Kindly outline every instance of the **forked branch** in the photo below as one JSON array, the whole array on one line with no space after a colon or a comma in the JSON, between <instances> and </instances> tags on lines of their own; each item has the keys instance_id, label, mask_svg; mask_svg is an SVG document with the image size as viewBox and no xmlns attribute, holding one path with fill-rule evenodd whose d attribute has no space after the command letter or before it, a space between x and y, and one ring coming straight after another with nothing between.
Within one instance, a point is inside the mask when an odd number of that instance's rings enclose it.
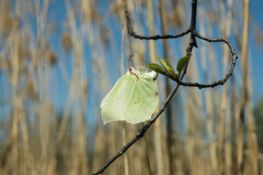
<instances>
[{"instance_id":1,"label":"forked branch","mask_svg":"<svg viewBox=\"0 0 263 175\"><path fill-rule=\"evenodd\" d=\"M229 71L223 79L215 81L216 82L206 84L186 82L182 81L187 72L188 64L186 65L181 77L171 79L177 82L177 84L161 106L159 111L152 117L152 120L148 121L138 132L134 138L133 138L126 144L113 156L103 165L101 169L92 174L97 175L102 174L108 167L120 157L132 146L140 139L141 139L148 130L164 111L174 95L177 91L180 86L185 86L203 88L215 87L224 84L230 77L233 73L235 67L237 56L234 50L231 45L227 40L223 39L212 39L202 36L196 32L196 28L197 6L197 0L192 0L192 4L191 21L190 27L185 31L179 34L173 35L162 35L146 36L140 35L134 32L128 10L127 4L127 0L123 0L124 9L126 20L128 34L136 39L145 40L173 39L177 38L182 37L190 32L190 36L187 49L186 50L186 55L191 55L193 48L197 46L196 38L212 43L220 42L226 44L230 50L231 56L231 65Z\"/></svg>"}]
</instances>

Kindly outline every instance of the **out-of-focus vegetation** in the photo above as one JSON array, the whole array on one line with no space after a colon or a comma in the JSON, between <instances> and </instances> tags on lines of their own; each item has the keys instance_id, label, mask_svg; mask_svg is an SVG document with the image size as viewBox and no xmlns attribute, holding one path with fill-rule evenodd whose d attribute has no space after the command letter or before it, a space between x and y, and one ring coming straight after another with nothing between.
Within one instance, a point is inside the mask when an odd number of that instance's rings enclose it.
<instances>
[{"instance_id":1,"label":"out-of-focus vegetation","mask_svg":"<svg viewBox=\"0 0 263 175\"><path fill-rule=\"evenodd\" d=\"M255 115L256 129L257 136L258 140L259 149L262 154L263 152L263 99L261 99L255 106L254 111ZM262 155L261 157L263 158Z\"/></svg>"},{"instance_id":2,"label":"out-of-focus vegetation","mask_svg":"<svg viewBox=\"0 0 263 175\"><path fill-rule=\"evenodd\" d=\"M0 102L0 175L50 175L54 174L85 175L97 170L107 160L124 144L122 134L123 130L122 123L116 122L104 126L101 122L99 104L101 99L124 70L121 66L128 61L120 59L127 56L128 40L124 27L122 1L84 0L69 1L57 0L0 0L0 83L1 87ZM124 174L124 169L131 174L137 175L156 174L160 175L173 174L211 175L218 174L230 175L235 174L254 175L263 173L263 121L262 102L256 105L254 118L252 102L252 82L250 72L251 68L247 49L249 49L247 36L248 30L254 30L245 26L250 13L244 10L249 5L238 0L210 1L199 0L198 13L198 29L202 35L222 37L230 40L240 57L235 74L223 87L201 90L189 88L181 88L164 115L155 124L139 143L135 144L128 152L126 162L121 158L104 172L111 175ZM135 30L139 33L178 33L189 26L191 0L127 0ZM199 48L195 52L189 66L186 78L191 81L209 82L222 77L228 68L230 59L227 48L198 41ZM187 37L177 40L148 42L131 39L131 45L135 55L134 60L136 66L154 61L156 57L166 57L174 67L180 57L184 56ZM174 84L159 76L161 101ZM134 136L140 125L126 125L126 139L128 140Z\"/></svg>"}]
</instances>

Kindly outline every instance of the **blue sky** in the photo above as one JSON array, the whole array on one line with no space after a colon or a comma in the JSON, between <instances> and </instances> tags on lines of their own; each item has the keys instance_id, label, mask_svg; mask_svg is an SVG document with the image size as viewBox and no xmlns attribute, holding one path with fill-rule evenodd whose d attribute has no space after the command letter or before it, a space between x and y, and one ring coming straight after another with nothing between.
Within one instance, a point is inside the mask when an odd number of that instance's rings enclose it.
<instances>
[{"instance_id":1,"label":"blue sky","mask_svg":"<svg viewBox=\"0 0 263 175\"><path fill-rule=\"evenodd\" d=\"M263 95L263 79L262 77L263 73L262 69L263 63L263 53L262 48L263 50L263 44L259 47L255 45L253 33L253 26L255 22L263 29L263 18L262 13L263 1L259 0L252 0L251 3L251 14L252 16L250 32L250 42L249 40L250 48L250 52L252 67L251 71L253 80L253 89L254 87L253 95L253 99L256 103ZM55 21L63 21L58 23L57 27L57 31L51 38L50 42L55 49L56 53L58 53L59 57L65 57L62 52L60 45L60 36L63 29L63 22L66 18L67 14L66 15L65 4L58 0L54 0L49 10L51 13L49 14L51 19L55 19ZM59 93L55 99L55 103L61 107L61 101L65 101L65 98L67 93L66 89L62 90L59 88L68 86L62 84L66 82L57 82L54 86L54 93ZM119 25L114 25L113 32L118 32ZM55 68L55 74L57 77L57 79L60 79L59 72ZM240 34L243 29L240 29ZM67 58L63 59L67 61ZM116 78L115 75L112 77ZM104 1L99 1L102 3ZM69 62L65 64L70 64ZM86 54L89 55L89 53Z\"/></svg>"},{"instance_id":2,"label":"blue sky","mask_svg":"<svg viewBox=\"0 0 263 175\"><path fill-rule=\"evenodd\" d=\"M252 66L251 69L251 73L253 81L253 96L252 96L254 103L255 103L263 97L263 42L260 46L256 46L254 39L253 30L253 25L258 24L263 32L263 12L262 14L263 0L251 0L251 22L249 46L250 50L249 49ZM62 50L60 44L61 40L61 35L64 30L65 22L67 15L64 0L53 0L51 5L49 9L49 18L51 21L56 23L56 32L49 38L49 42L54 50L58 56L65 64L67 68L67 71L71 72L71 60L69 56L64 54ZM64 103L68 95L69 85L63 80L59 66L55 65L52 74L54 76L51 88L52 93L52 97L54 101L54 105L60 110L64 110ZM99 103L102 97L97 97L102 94L96 94L94 88L97 87L91 84L90 82L89 86L93 86L91 91L91 95L87 97L87 107L92 110L89 110L87 115L92 117L91 120L94 120L94 115L98 115L99 111ZM116 61L121 57L119 55L121 42L120 37L114 41L115 46L110 49L117 51L111 53L106 56L111 57ZM109 71L107 76L111 78L112 85L119 75L118 69ZM105 17L104 21L105 20L112 25L114 25L112 32L120 36L120 25L111 23L111 21L108 21L109 17ZM92 74L92 72L87 72L89 79L93 80L97 76ZM90 58L90 53L87 46L85 56L85 58ZM2 82L6 82L5 77L2 76L0 80ZM156 42L157 46L161 48L160 42ZM4 89L8 89L5 84L1 87ZM4 107L5 111L11 110L8 107ZM90 59L88 65L93 65ZM87 70L89 71L92 69L87 66ZM6 99L5 92L2 98ZM176 52L181 49L176 47ZM108 63L113 60L112 59L108 59ZM101 4L106 1L100 0ZM183 42L181 40L177 41L178 43ZM105 7L105 2L101 8ZM105 12L105 9L100 9L100 10ZM240 29L240 33L243 31ZM103 51L106 53L108 51ZM115 68L119 66L115 66Z\"/></svg>"},{"instance_id":3,"label":"blue sky","mask_svg":"<svg viewBox=\"0 0 263 175\"><path fill-rule=\"evenodd\" d=\"M256 46L254 40L252 32L250 35L250 53L251 57L252 69L251 71L254 85L254 100L255 102L259 100L263 95L263 43L258 47ZM252 0L251 3L251 9L252 21L250 22L254 22L255 21L259 26L260 24L261 29L263 29L263 12L262 14L263 1L261 0Z\"/></svg>"}]
</instances>

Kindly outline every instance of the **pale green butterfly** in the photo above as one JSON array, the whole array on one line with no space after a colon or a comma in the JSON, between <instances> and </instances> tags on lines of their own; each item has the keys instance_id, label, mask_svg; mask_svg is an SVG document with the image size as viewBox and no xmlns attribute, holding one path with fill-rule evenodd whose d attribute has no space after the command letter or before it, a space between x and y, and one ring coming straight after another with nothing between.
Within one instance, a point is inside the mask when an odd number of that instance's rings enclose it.
<instances>
[{"instance_id":1,"label":"pale green butterfly","mask_svg":"<svg viewBox=\"0 0 263 175\"><path fill-rule=\"evenodd\" d=\"M156 80L157 76L157 73L153 71L148 72L142 71L138 71L131 67L126 74L122 76L115 84L108 94L103 99L100 106L102 119L105 124L112 121L125 121L129 123L135 124L149 120L156 109L159 103L159 97L158 88Z\"/></svg>"}]
</instances>

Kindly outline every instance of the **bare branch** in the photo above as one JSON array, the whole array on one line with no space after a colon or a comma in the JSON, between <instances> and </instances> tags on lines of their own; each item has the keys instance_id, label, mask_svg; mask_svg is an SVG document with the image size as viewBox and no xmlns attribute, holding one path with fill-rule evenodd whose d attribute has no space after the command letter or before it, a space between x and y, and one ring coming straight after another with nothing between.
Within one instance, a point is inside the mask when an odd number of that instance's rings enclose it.
<instances>
[{"instance_id":1,"label":"bare branch","mask_svg":"<svg viewBox=\"0 0 263 175\"><path fill-rule=\"evenodd\" d=\"M212 83L208 83L204 84L196 82L195 83L189 82L184 82L182 81L178 78L174 78L170 77L171 79L175 81L179 84L183 86L196 87L200 89L205 88L213 88L220 85L224 85L231 76L232 75L236 64L236 60L238 59L238 55L237 57L235 50L232 47L229 41L226 40L222 38L217 39L213 39L202 36L199 34L195 32L193 35L198 38L206 41L212 43L219 42L223 43L227 45L230 51L231 55L231 65L229 70L226 74L223 79L219 80L216 81Z\"/></svg>"},{"instance_id":2,"label":"bare branch","mask_svg":"<svg viewBox=\"0 0 263 175\"><path fill-rule=\"evenodd\" d=\"M168 39L173 39L181 37L189 33L190 33L191 30L189 29L181 33L174 35L166 34L168 35L162 35L156 34L158 35L150 36L140 35L135 32L134 31L132 25L131 19L129 14L126 0L123 0L123 3L125 15L127 24L127 28L128 34L136 39L143 40L151 40Z\"/></svg>"},{"instance_id":3,"label":"bare branch","mask_svg":"<svg viewBox=\"0 0 263 175\"><path fill-rule=\"evenodd\" d=\"M153 123L157 120L164 111L174 95L177 91L180 86L186 86L202 88L212 88L216 86L223 85L230 77L233 73L235 67L237 56L234 50L231 45L227 40L223 39L212 39L202 36L196 32L196 28L197 6L197 0L192 0L191 24L188 30L179 34L175 35L165 35L145 36L139 35L134 32L131 24L131 20L128 11L127 4L127 0L123 0L124 6L125 15L126 17L128 34L136 39L145 40L171 39L179 38L189 33L191 34L186 52L187 55L191 55L194 47L197 47L196 38L210 42L220 42L226 44L230 50L232 57L231 62L232 60L231 66L228 73L226 74L224 78L213 83L204 84L198 83L184 82L182 81L187 72L188 64L185 67L182 73L182 75L176 78L173 78L167 75L169 77L173 80L177 82L177 84L161 106L160 110L154 115L152 119L143 126L138 132L134 138L133 138L126 144L109 160L102 166L102 168L92 175L97 175L101 174L114 162L120 157L133 145L140 139L141 139L148 130Z\"/></svg>"},{"instance_id":4,"label":"bare branch","mask_svg":"<svg viewBox=\"0 0 263 175\"><path fill-rule=\"evenodd\" d=\"M180 85L178 84L172 91L166 99L164 103L162 105L159 111L153 116L152 120L148 121L140 130L133 139L132 139L117 152L111 159L107 161L103 167L95 173L92 175L97 175L101 174L116 160L121 156L133 145L140 139L143 137L146 132L150 127L159 117L164 111L174 95L177 91Z\"/></svg>"}]
</instances>

